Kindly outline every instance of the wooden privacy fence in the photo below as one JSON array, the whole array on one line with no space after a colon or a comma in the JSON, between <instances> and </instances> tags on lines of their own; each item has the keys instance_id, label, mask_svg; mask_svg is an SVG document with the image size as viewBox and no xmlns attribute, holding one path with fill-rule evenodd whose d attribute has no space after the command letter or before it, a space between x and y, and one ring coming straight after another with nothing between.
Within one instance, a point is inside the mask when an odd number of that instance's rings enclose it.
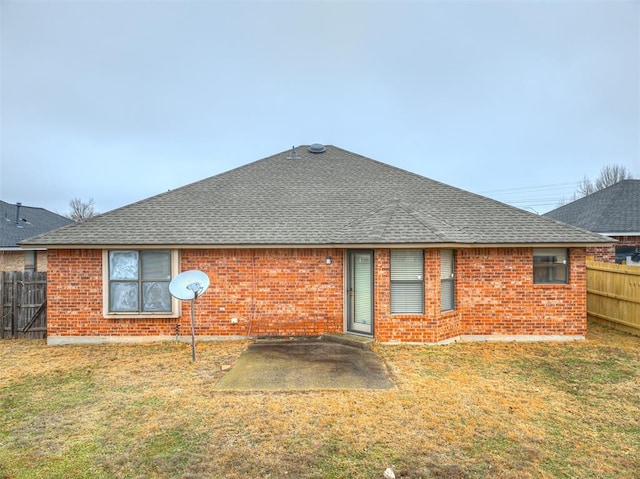
<instances>
[{"instance_id":1,"label":"wooden privacy fence","mask_svg":"<svg viewBox=\"0 0 640 479\"><path fill-rule=\"evenodd\" d=\"M589 317L594 320L636 335L640 335L640 267L621 265L610 263L587 261L587 309Z\"/></svg>"},{"instance_id":2,"label":"wooden privacy fence","mask_svg":"<svg viewBox=\"0 0 640 479\"><path fill-rule=\"evenodd\" d=\"M0 272L0 303L2 307L0 321L0 338L45 338L47 329L46 322L46 289L47 277L46 272Z\"/></svg>"}]
</instances>

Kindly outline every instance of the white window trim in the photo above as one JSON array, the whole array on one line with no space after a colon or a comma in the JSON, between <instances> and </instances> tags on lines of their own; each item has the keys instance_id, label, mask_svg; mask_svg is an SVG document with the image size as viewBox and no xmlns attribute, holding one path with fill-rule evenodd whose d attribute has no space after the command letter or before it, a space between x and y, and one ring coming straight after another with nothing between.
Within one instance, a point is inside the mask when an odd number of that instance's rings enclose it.
<instances>
[{"instance_id":1,"label":"white window trim","mask_svg":"<svg viewBox=\"0 0 640 479\"><path fill-rule=\"evenodd\" d=\"M109 312L109 251L115 251L118 249L102 250L102 283L103 289L102 293L103 311L103 317L107 319L126 319L161 318L177 318L181 316L181 301L172 296L171 299L172 312ZM179 250L170 250L171 260L171 277L174 278L179 272ZM129 250L141 251L140 249L130 248Z\"/></svg>"}]
</instances>

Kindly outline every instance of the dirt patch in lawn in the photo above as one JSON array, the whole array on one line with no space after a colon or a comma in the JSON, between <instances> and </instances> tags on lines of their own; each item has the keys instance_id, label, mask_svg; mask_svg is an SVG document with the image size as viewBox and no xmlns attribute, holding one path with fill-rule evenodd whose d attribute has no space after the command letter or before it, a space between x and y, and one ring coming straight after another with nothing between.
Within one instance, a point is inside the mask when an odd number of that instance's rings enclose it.
<instances>
[{"instance_id":1,"label":"dirt patch in lawn","mask_svg":"<svg viewBox=\"0 0 640 479\"><path fill-rule=\"evenodd\" d=\"M223 391L302 391L348 389L389 389L394 386L387 374L384 364L376 354L372 351L327 341L312 339L314 340L274 341L263 341L250 345L242 354L234 366L216 385L216 389Z\"/></svg>"},{"instance_id":2,"label":"dirt patch in lawn","mask_svg":"<svg viewBox=\"0 0 640 479\"><path fill-rule=\"evenodd\" d=\"M444 346L374 346L394 375L397 389L288 392L225 392L216 390L216 385L250 343L246 342L198 343L198 362L191 362L189 344L95 345L46 347L42 341L0 341L0 477L106 477L347 478L381 477L386 467L393 467L398 478L563 477L632 478L640 468L640 339L591 324L587 341L566 343L461 343Z\"/></svg>"}]
</instances>

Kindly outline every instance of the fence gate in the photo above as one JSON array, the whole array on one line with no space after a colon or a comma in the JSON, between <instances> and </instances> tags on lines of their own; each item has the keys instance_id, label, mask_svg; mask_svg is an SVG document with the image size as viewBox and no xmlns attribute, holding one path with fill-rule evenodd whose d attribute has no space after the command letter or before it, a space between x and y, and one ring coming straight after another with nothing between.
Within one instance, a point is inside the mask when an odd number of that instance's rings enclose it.
<instances>
[{"instance_id":1,"label":"fence gate","mask_svg":"<svg viewBox=\"0 0 640 479\"><path fill-rule=\"evenodd\" d=\"M46 337L46 290L47 276L46 272L0 272L0 303L2 307L0 322L0 338L22 338L41 339Z\"/></svg>"}]
</instances>

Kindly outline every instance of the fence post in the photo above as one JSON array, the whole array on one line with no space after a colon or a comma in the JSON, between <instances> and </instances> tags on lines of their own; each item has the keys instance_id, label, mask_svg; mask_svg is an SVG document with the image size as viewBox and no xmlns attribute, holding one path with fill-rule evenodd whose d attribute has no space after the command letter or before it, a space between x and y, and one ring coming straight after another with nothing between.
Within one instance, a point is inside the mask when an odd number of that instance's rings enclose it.
<instances>
[{"instance_id":1,"label":"fence post","mask_svg":"<svg viewBox=\"0 0 640 479\"><path fill-rule=\"evenodd\" d=\"M11 323L11 334L13 338L17 337L18 323L19 314L21 301L21 291L18 289L21 282L18 279L18 275L13 273L12 278L13 279L12 284L13 294L15 299L12 306L12 312L10 317Z\"/></svg>"},{"instance_id":2,"label":"fence post","mask_svg":"<svg viewBox=\"0 0 640 479\"><path fill-rule=\"evenodd\" d=\"M4 283L5 279L5 272L0 272L0 309L1 307L0 314L0 339L4 339L5 335L5 287Z\"/></svg>"}]
</instances>

